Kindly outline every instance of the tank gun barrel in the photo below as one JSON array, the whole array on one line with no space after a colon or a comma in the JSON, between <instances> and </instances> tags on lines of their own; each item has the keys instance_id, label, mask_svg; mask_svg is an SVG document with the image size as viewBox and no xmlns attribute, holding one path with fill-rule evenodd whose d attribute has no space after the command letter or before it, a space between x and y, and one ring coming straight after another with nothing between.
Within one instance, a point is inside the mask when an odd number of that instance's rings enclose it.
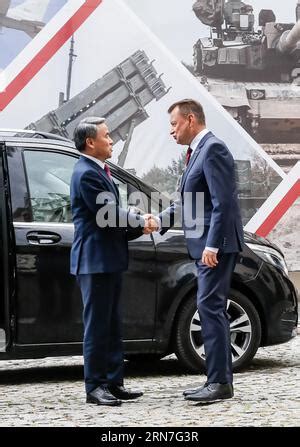
<instances>
[{"instance_id":1,"label":"tank gun barrel","mask_svg":"<svg viewBox=\"0 0 300 447\"><path fill-rule=\"evenodd\" d=\"M291 30L288 30L283 33L280 38L277 45L277 49L282 53L290 53L294 51L297 47L298 43L300 43L300 19L294 26Z\"/></svg>"}]
</instances>

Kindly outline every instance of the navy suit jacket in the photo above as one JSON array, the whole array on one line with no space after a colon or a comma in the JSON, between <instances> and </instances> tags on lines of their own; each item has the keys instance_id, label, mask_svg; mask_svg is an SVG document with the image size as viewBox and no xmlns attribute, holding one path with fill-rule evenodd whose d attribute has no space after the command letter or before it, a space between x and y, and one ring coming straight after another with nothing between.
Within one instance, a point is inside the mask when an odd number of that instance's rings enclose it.
<instances>
[{"instance_id":1,"label":"navy suit jacket","mask_svg":"<svg viewBox=\"0 0 300 447\"><path fill-rule=\"evenodd\" d=\"M176 217L180 213L190 256L194 259L201 259L202 253L206 246L217 248L225 253L232 253L242 251L243 239L243 229L237 195L237 191L235 179L234 160L230 152L224 143L209 132L202 139L196 149L182 177L180 186L181 200L175 202L158 216L162 219L162 234L172 226ZM198 231L196 226L192 227L185 214L191 211L192 217L196 217L196 206L200 199L196 197L196 192L203 193L204 205L201 218L201 224ZM189 196L189 203L184 204L185 198ZM163 221L171 223L165 226Z\"/></svg>"},{"instance_id":2,"label":"navy suit jacket","mask_svg":"<svg viewBox=\"0 0 300 447\"><path fill-rule=\"evenodd\" d=\"M71 251L71 274L77 275L82 274L107 273L125 271L128 267L128 241L127 236L129 225L137 226L137 220L140 224L141 229L144 225L144 220L141 216L131 213L121 207L119 195L117 187L109 178L106 173L97 163L85 157L81 156L74 168L71 183L71 203L74 227L75 231L74 235L74 239ZM96 216L98 212L104 205L110 208L117 218L116 222L117 226L104 227L104 228L99 227L96 220ZM97 197L99 193L110 194L106 203L97 203ZM127 226L122 227L118 226L118 222L119 215Z\"/></svg>"}]
</instances>

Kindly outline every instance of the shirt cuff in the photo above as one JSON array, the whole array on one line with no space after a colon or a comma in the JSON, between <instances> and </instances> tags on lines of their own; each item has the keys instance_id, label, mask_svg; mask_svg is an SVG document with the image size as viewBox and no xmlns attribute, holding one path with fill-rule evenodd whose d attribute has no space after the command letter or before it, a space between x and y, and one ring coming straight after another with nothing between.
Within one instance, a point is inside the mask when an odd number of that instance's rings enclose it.
<instances>
[{"instance_id":1,"label":"shirt cuff","mask_svg":"<svg viewBox=\"0 0 300 447\"><path fill-rule=\"evenodd\" d=\"M155 220L156 221L158 226L158 230L156 231L160 231L162 227L162 224L161 219L157 216L153 216Z\"/></svg>"},{"instance_id":2,"label":"shirt cuff","mask_svg":"<svg viewBox=\"0 0 300 447\"><path fill-rule=\"evenodd\" d=\"M205 247L205 250L208 250L215 253L218 253L219 249L218 248L210 247Z\"/></svg>"}]
</instances>

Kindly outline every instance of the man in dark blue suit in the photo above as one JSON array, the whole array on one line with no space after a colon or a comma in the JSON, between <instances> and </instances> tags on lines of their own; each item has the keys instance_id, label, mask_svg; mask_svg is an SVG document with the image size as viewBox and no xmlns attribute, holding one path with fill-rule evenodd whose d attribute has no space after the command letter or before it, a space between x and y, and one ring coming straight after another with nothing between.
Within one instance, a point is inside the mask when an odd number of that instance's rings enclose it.
<instances>
[{"instance_id":1,"label":"man in dark blue suit","mask_svg":"<svg viewBox=\"0 0 300 447\"><path fill-rule=\"evenodd\" d=\"M127 235L130 227L140 227L140 234L151 232L146 227L148 222L142 216L129 212L121 207L119 192L111 177L109 168L105 161L112 156L112 141L104 118L92 117L81 121L75 130L74 137L76 148L81 152L81 156L74 169L71 182L71 198L72 212L75 231L71 254L71 273L76 275L81 289L83 303L84 343L83 348L85 385L87 396L87 402L102 405L120 405L122 400L135 399L144 393L126 390L123 385L123 352L121 332L121 317L120 300L122 273L128 266L128 246Z\"/></svg>"},{"instance_id":2,"label":"man in dark blue suit","mask_svg":"<svg viewBox=\"0 0 300 447\"><path fill-rule=\"evenodd\" d=\"M236 263L238 252L242 250L243 240L243 230L237 195L233 157L225 144L206 129L204 112L201 105L196 101L188 99L177 102L169 108L171 128L171 134L178 144L188 145L186 168L181 179L180 189L181 199L159 215L162 234L173 225L176 215L181 214L189 254L196 262L198 277L197 307L200 316L206 363L207 381L204 386L184 391L185 399L200 402L206 402L233 397L233 384L230 331L226 308L227 298L230 290L231 278Z\"/></svg>"}]
</instances>

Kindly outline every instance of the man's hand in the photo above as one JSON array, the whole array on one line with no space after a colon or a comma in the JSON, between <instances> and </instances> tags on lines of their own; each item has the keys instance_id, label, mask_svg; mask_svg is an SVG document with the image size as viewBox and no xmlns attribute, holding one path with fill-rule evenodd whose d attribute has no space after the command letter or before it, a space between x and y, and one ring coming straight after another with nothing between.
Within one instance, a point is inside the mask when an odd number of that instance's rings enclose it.
<instances>
[{"instance_id":1,"label":"man's hand","mask_svg":"<svg viewBox=\"0 0 300 447\"><path fill-rule=\"evenodd\" d=\"M208 267L215 268L218 263L217 257L217 253L213 252L209 250L205 249L202 254L202 263L208 266Z\"/></svg>"},{"instance_id":2,"label":"man's hand","mask_svg":"<svg viewBox=\"0 0 300 447\"><path fill-rule=\"evenodd\" d=\"M144 214L143 216L145 220L145 226L143 232L145 234L150 234L154 231L158 231L159 227L157 221L153 215L149 214Z\"/></svg>"}]
</instances>

